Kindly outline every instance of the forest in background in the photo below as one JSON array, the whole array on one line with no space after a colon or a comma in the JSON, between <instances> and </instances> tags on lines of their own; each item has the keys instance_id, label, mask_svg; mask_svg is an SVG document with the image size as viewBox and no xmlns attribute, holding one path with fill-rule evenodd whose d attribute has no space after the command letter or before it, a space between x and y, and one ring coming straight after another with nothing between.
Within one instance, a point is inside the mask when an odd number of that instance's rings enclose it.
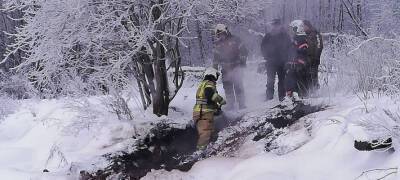
<instances>
[{"instance_id":1,"label":"forest in background","mask_svg":"<svg viewBox=\"0 0 400 180\"><path fill-rule=\"evenodd\" d=\"M33 97L50 98L65 96L78 97L107 94L111 95L114 103L113 107L130 119L126 92L139 92L144 110L151 106L155 115L168 115L168 105L182 86L185 73L181 66L208 66L212 60L213 36L213 27L218 23L226 23L233 33L239 35L245 42L251 52L251 60L261 60L259 53L259 43L264 33L268 31L271 19L280 18L286 24L295 19L309 19L317 29L323 33L326 46L323 57L321 72L326 74L321 81L328 83L330 76L350 76L355 73L357 78L350 80L349 89L355 92L363 92L365 98L374 93L389 92L394 95L397 91L397 74L399 45L398 38L400 19L400 2L392 0L375 1L371 0L150 0L115 0L111 1L95 0L56 0L52 1L38 0L9 0L1 1L2 9L1 15L2 19L0 52L3 56L0 67L2 71L1 92L15 98L29 98Z\"/></svg>"}]
</instances>

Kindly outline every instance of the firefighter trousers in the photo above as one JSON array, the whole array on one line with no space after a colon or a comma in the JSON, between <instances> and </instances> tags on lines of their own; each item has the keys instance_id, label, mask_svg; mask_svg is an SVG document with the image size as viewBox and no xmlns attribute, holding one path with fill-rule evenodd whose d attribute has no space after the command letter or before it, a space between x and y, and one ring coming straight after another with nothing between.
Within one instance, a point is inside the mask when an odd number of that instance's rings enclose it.
<instances>
[{"instance_id":1,"label":"firefighter trousers","mask_svg":"<svg viewBox=\"0 0 400 180\"><path fill-rule=\"evenodd\" d=\"M209 142L212 134L214 130L214 112L193 112L193 119L196 124L196 126L198 133L199 138L198 136L197 146L203 146L208 145Z\"/></svg>"}]
</instances>

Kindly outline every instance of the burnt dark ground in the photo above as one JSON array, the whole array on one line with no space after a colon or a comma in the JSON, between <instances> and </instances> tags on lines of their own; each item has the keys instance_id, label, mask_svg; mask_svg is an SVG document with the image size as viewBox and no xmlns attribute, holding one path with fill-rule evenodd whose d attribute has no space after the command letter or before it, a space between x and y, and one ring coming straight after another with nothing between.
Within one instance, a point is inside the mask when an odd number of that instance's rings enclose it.
<instances>
[{"instance_id":1,"label":"burnt dark ground","mask_svg":"<svg viewBox=\"0 0 400 180\"><path fill-rule=\"evenodd\" d=\"M253 140L258 141L269 136L277 135L273 133L274 129L280 128L292 125L299 119L309 114L323 110L324 108L320 106L314 106L303 104L299 104L291 109L281 109L277 107L264 117L255 121L251 126L245 127L241 127L243 115L237 116L230 116L220 117L216 124L216 132L221 132L222 134L215 134L210 145L202 153L196 152L197 131L194 127L189 125L181 128L173 127L173 125L161 122L155 126L145 138L141 139L136 146L136 151L130 153L120 152L117 154L110 154L106 155L111 163L106 169L90 174L84 171L81 172L81 179L104 179L112 177L111 179L139 179L144 176L153 169L157 170L162 169L169 171L175 169L186 171L190 170L194 163L205 158L217 155L227 155L226 152L233 152L238 148L245 138L251 134L255 134Z\"/></svg>"},{"instance_id":2,"label":"burnt dark ground","mask_svg":"<svg viewBox=\"0 0 400 180\"><path fill-rule=\"evenodd\" d=\"M363 141L355 141L354 144L355 149L359 150L360 151L366 151L383 150L392 148L392 138L389 138L385 140L381 140ZM394 150L393 148L392 150Z\"/></svg>"}]
</instances>

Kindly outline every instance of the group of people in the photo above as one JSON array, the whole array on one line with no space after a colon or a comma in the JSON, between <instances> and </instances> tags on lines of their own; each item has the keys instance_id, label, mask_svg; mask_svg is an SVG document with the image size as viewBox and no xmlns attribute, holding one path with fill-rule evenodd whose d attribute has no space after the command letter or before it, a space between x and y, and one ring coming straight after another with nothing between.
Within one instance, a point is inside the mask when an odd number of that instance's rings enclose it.
<instances>
[{"instance_id":1,"label":"group of people","mask_svg":"<svg viewBox=\"0 0 400 180\"><path fill-rule=\"evenodd\" d=\"M278 78L278 96L281 101L286 100L297 101L301 97L307 96L312 90L318 88L318 67L320 63L320 58L323 47L322 37L318 31L306 20L296 20L291 22L288 31L279 19L274 19L271 24L272 28L264 37L261 44L261 51L263 56L266 61L267 79L267 84L266 97L268 101L274 98L274 86L277 74ZM246 109L243 82L243 70L246 66L246 63L249 52L245 46L239 38L231 34L226 25L222 24L218 24L215 28L215 42L213 66L206 69L203 80L199 86L196 95L196 103L193 110L193 119L196 124L199 136L197 144L199 150L206 147L210 140L214 127L214 115L220 113L221 107L226 104L225 110L230 111L235 109L237 103L239 109ZM216 87L216 83L220 75L218 68L221 68L222 81L226 99L219 95Z\"/></svg>"},{"instance_id":2,"label":"group of people","mask_svg":"<svg viewBox=\"0 0 400 180\"><path fill-rule=\"evenodd\" d=\"M274 92L275 76L276 74L278 77L278 96L281 101L286 97L296 100L300 97L308 96L312 91L319 88L318 79L318 68L320 64L320 57L322 52L323 46L322 36L311 24L308 20L295 20L290 23L288 32L278 18L272 21L272 27L270 32L266 34L261 43L261 51L266 62L267 77L267 100L273 99Z\"/></svg>"}]
</instances>

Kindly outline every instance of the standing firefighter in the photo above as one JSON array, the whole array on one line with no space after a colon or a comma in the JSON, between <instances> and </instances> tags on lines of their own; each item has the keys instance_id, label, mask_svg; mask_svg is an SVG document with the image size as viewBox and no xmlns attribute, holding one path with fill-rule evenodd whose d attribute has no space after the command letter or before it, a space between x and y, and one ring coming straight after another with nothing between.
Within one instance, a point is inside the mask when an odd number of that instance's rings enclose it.
<instances>
[{"instance_id":1,"label":"standing firefighter","mask_svg":"<svg viewBox=\"0 0 400 180\"><path fill-rule=\"evenodd\" d=\"M307 35L307 42L309 46L308 51L308 55L310 62L307 68L309 72L307 78L307 88L310 90L317 89L319 88L318 77L318 68L320 64L320 58L322 53L323 47L323 40L321 35L312 25L309 20L304 20L304 29Z\"/></svg>"},{"instance_id":2,"label":"standing firefighter","mask_svg":"<svg viewBox=\"0 0 400 180\"><path fill-rule=\"evenodd\" d=\"M239 105L239 109L243 109L246 108L245 101L243 82L242 78L243 76L243 69L246 65L246 63L248 52L246 48L243 44L240 39L236 37L231 34L226 26L222 24L218 24L215 29L216 40L215 45L213 67L218 69L218 65L221 66L222 72L222 78L223 86L227 100L227 105L226 110L232 110L235 106L236 101Z\"/></svg>"},{"instance_id":3,"label":"standing firefighter","mask_svg":"<svg viewBox=\"0 0 400 180\"><path fill-rule=\"evenodd\" d=\"M214 115L219 113L222 105L226 104L225 100L218 94L216 87L216 82L219 76L219 72L213 68L207 68L204 74L204 80L200 84L197 91L196 96L196 103L193 109L193 119L196 125L198 131L199 137L197 144L198 149L204 149L210 141L211 134L213 133L214 127Z\"/></svg>"},{"instance_id":4,"label":"standing firefighter","mask_svg":"<svg viewBox=\"0 0 400 180\"><path fill-rule=\"evenodd\" d=\"M266 34L262 41L261 46L261 51L266 62L267 78L267 88L266 92L267 100L273 100L275 79L276 75L278 76L278 92L279 100L282 100L285 96L284 82L285 76L285 72L284 68L285 64L288 60L288 54L291 47L291 40L289 35L283 27L279 19L274 19L272 23L272 30Z\"/></svg>"},{"instance_id":5,"label":"standing firefighter","mask_svg":"<svg viewBox=\"0 0 400 180\"><path fill-rule=\"evenodd\" d=\"M292 57L290 57L290 61L285 65L286 75L285 82L286 94L286 98L295 101L299 101L299 95L304 96L307 90L306 87L306 78L307 70L306 68L309 60L308 59L307 52L309 48L306 39L306 34L304 30L304 25L302 20L296 20L291 22L290 26L291 30L290 31L292 36L293 42L293 46Z\"/></svg>"}]
</instances>

